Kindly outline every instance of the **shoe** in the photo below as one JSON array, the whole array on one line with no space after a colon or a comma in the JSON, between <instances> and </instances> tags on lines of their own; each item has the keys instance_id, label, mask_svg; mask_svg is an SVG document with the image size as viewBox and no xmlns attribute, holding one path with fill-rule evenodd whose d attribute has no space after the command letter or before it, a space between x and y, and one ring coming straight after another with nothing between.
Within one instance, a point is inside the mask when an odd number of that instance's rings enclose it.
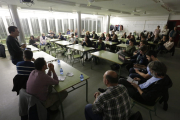
<instances>
[{"instance_id":1,"label":"shoe","mask_svg":"<svg viewBox=\"0 0 180 120\"><path fill-rule=\"evenodd\" d=\"M168 104L166 103L164 103L163 108L166 112L168 109Z\"/></svg>"},{"instance_id":2,"label":"shoe","mask_svg":"<svg viewBox=\"0 0 180 120\"><path fill-rule=\"evenodd\" d=\"M107 89L98 88L99 92L104 93L106 90Z\"/></svg>"}]
</instances>

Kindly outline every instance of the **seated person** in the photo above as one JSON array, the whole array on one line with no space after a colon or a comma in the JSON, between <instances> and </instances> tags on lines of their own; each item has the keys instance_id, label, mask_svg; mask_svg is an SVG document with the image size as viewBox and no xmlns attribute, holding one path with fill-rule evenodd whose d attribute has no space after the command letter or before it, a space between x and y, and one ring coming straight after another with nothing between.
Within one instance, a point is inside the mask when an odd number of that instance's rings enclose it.
<instances>
[{"instance_id":1,"label":"seated person","mask_svg":"<svg viewBox=\"0 0 180 120\"><path fill-rule=\"evenodd\" d=\"M107 86L107 90L103 93L99 94L101 93L97 92L94 94L95 100L93 104L87 104L85 108L85 114L86 120L128 120L130 116L131 112L131 107L130 98L128 94L127 89L122 85L118 85L118 76L116 72L111 70L107 71L106 71L103 77L103 81L106 86Z\"/></svg>"},{"instance_id":2,"label":"seated person","mask_svg":"<svg viewBox=\"0 0 180 120\"><path fill-rule=\"evenodd\" d=\"M137 54L131 57L130 56L130 61L128 65L126 67L129 72L130 67L131 68L133 68L133 66L147 66L148 64L148 59L146 58L147 46L142 46L139 50L141 51Z\"/></svg>"},{"instance_id":3,"label":"seated person","mask_svg":"<svg viewBox=\"0 0 180 120\"><path fill-rule=\"evenodd\" d=\"M164 81L169 78L166 74L167 70L167 68L164 63L163 63L159 61L153 61L149 63L148 66L152 75L152 77L145 82L143 83L137 84L130 82L129 82L125 80L119 80L119 84L121 84L125 86L128 90L128 92L131 98L143 104L151 106L155 105L157 99L161 96L162 96L163 90L165 86L164 85ZM138 78L134 78L134 80L139 81L141 81L142 80Z\"/></svg>"},{"instance_id":4,"label":"seated person","mask_svg":"<svg viewBox=\"0 0 180 120\"><path fill-rule=\"evenodd\" d=\"M126 56L129 57L133 56L133 53L136 49L132 40L129 41L129 46L127 46L126 50L122 50L118 51L120 52Z\"/></svg>"},{"instance_id":5,"label":"seated person","mask_svg":"<svg viewBox=\"0 0 180 120\"><path fill-rule=\"evenodd\" d=\"M26 84L28 79L31 72L35 69L34 64L35 63L31 62L33 59L33 52L29 50L25 50L23 55L24 61L21 61L16 64L17 72L18 73L13 79L13 87L12 91L16 91L17 92L17 96L18 95L21 88L22 88L26 89Z\"/></svg>"},{"instance_id":6,"label":"seated person","mask_svg":"<svg viewBox=\"0 0 180 120\"><path fill-rule=\"evenodd\" d=\"M130 31L130 33L127 37L127 39L131 39L131 37L132 33Z\"/></svg>"},{"instance_id":7,"label":"seated person","mask_svg":"<svg viewBox=\"0 0 180 120\"><path fill-rule=\"evenodd\" d=\"M167 42L166 37L167 36L163 36L163 37L160 42L159 45L162 45Z\"/></svg>"},{"instance_id":8,"label":"seated person","mask_svg":"<svg viewBox=\"0 0 180 120\"><path fill-rule=\"evenodd\" d=\"M90 32L88 30L86 33L86 36L90 38L91 36L90 37Z\"/></svg>"},{"instance_id":9,"label":"seated person","mask_svg":"<svg viewBox=\"0 0 180 120\"><path fill-rule=\"evenodd\" d=\"M31 72L31 73L27 82L27 87L26 92L34 96L42 102L46 109L47 108L48 108L53 111L58 109L61 102L67 97L68 93L66 91L58 92L51 92L52 85L56 85L60 83L59 82L58 78L54 69L54 65L51 63L48 64L49 69L47 74L46 75L45 71L47 68L48 70L46 60L45 62L44 58L37 58L34 63L35 67L35 70ZM51 78L51 73L53 73L53 78Z\"/></svg>"},{"instance_id":10,"label":"seated person","mask_svg":"<svg viewBox=\"0 0 180 120\"><path fill-rule=\"evenodd\" d=\"M121 38L126 38L127 36L126 35L126 31L122 36Z\"/></svg>"},{"instance_id":11,"label":"seated person","mask_svg":"<svg viewBox=\"0 0 180 120\"><path fill-rule=\"evenodd\" d=\"M73 30L71 28L70 33L70 35L74 34Z\"/></svg>"},{"instance_id":12,"label":"seated person","mask_svg":"<svg viewBox=\"0 0 180 120\"><path fill-rule=\"evenodd\" d=\"M32 70L33 71L35 69L34 65L35 64L30 61L34 60L33 57L33 52L29 50L25 50L23 56L24 61L21 61L16 64L18 74L21 75L28 75L28 77Z\"/></svg>"},{"instance_id":13,"label":"seated person","mask_svg":"<svg viewBox=\"0 0 180 120\"><path fill-rule=\"evenodd\" d=\"M101 34L101 39L104 40L106 39L104 33Z\"/></svg>"},{"instance_id":14,"label":"seated person","mask_svg":"<svg viewBox=\"0 0 180 120\"><path fill-rule=\"evenodd\" d=\"M151 34L148 34L148 36L146 40L148 41L152 41L152 39Z\"/></svg>"},{"instance_id":15,"label":"seated person","mask_svg":"<svg viewBox=\"0 0 180 120\"><path fill-rule=\"evenodd\" d=\"M71 30L67 29L67 35L70 35L70 31Z\"/></svg>"},{"instance_id":16,"label":"seated person","mask_svg":"<svg viewBox=\"0 0 180 120\"><path fill-rule=\"evenodd\" d=\"M159 36L156 34L154 37L153 43L158 43L159 41Z\"/></svg>"},{"instance_id":17,"label":"seated person","mask_svg":"<svg viewBox=\"0 0 180 120\"><path fill-rule=\"evenodd\" d=\"M63 34L62 36L60 32L59 31L58 39L65 40L67 39L65 38L64 38Z\"/></svg>"},{"instance_id":18,"label":"seated person","mask_svg":"<svg viewBox=\"0 0 180 120\"><path fill-rule=\"evenodd\" d=\"M85 36L85 40L83 40L81 44L83 45L81 46L92 47L92 44L90 40L89 41L89 37ZM82 59L85 54L86 54L86 58L85 61L89 60L88 59L88 52L86 51L84 51L82 56L81 57Z\"/></svg>"},{"instance_id":19,"label":"seated person","mask_svg":"<svg viewBox=\"0 0 180 120\"><path fill-rule=\"evenodd\" d=\"M91 38L96 39L98 39L98 37L96 33L95 32L94 30L93 32Z\"/></svg>"},{"instance_id":20,"label":"seated person","mask_svg":"<svg viewBox=\"0 0 180 120\"><path fill-rule=\"evenodd\" d=\"M151 73L150 72L148 67L143 65L134 65L134 68L131 68L129 71L130 75L128 75L132 78L138 77L139 78L142 80L146 80L152 77ZM155 51L151 50L147 52L146 55L147 58L149 63L153 61L159 61L157 57L157 53ZM133 69L136 68L138 69Z\"/></svg>"},{"instance_id":21,"label":"seated person","mask_svg":"<svg viewBox=\"0 0 180 120\"><path fill-rule=\"evenodd\" d=\"M118 42L117 35L115 33L111 41L112 42Z\"/></svg>"},{"instance_id":22,"label":"seated person","mask_svg":"<svg viewBox=\"0 0 180 120\"><path fill-rule=\"evenodd\" d=\"M107 32L105 41L111 41L111 37L109 33L108 34Z\"/></svg>"},{"instance_id":23,"label":"seated person","mask_svg":"<svg viewBox=\"0 0 180 120\"><path fill-rule=\"evenodd\" d=\"M98 50L105 50L105 46L104 41L103 43L101 36L99 39L99 42L97 42L96 47L95 49Z\"/></svg>"},{"instance_id":24,"label":"seated person","mask_svg":"<svg viewBox=\"0 0 180 120\"><path fill-rule=\"evenodd\" d=\"M141 32L138 37L138 38L136 39L141 41L142 40L142 36L144 36L145 36L143 32ZM144 37L144 38L145 38L146 37Z\"/></svg>"},{"instance_id":25,"label":"seated person","mask_svg":"<svg viewBox=\"0 0 180 120\"><path fill-rule=\"evenodd\" d=\"M54 35L56 34L52 31L51 35L50 33L50 38L53 39L58 38Z\"/></svg>"},{"instance_id":26,"label":"seated person","mask_svg":"<svg viewBox=\"0 0 180 120\"><path fill-rule=\"evenodd\" d=\"M173 38L171 36L169 39L169 41L168 41L162 45L159 46L158 51L159 53L159 50L164 50L169 51L173 48L174 44Z\"/></svg>"},{"instance_id":27,"label":"seated person","mask_svg":"<svg viewBox=\"0 0 180 120\"><path fill-rule=\"evenodd\" d=\"M132 40L134 44L135 45L136 45L136 41L134 35L131 35L130 40ZM126 44L129 44L129 40L128 41L127 39Z\"/></svg>"},{"instance_id":28,"label":"seated person","mask_svg":"<svg viewBox=\"0 0 180 120\"><path fill-rule=\"evenodd\" d=\"M70 37L69 42L73 42L71 43L76 44L76 37L74 37L74 34L71 34L71 39Z\"/></svg>"},{"instance_id":29,"label":"seated person","mask_svg":"<svg viewBox=\"0 0 180 120\"><path fill-rule=\"evenodd\" d=\"M83 28L82 35L86 35L86 33L84 29Z\"/></svg>"},{"instance_id":30,"label":"seated person","mask_svg":"<svg viewBox=\"0 0 180 120\"><path fill-rule=\"evenodd\" d=\"M49 39L45 36L44 32L40 38L40 45L46 45L48 43L45 41Z\"/></svg>"},{"instance_id":31,"label":"seated person","mask_svg":"<svg viewBox=\"0 0 180 120\"><path fill-rule=\"evenodd\" d=\"M77 36L78 35L77 28L75 31L75 36Z\"/></svg>"},{"instance_id":32,"label":"seated person","mask_svg":"<svg viewBox=\"0 0 180 120\"><path fill-rule=\"evenodd\" d=\"M140 40L139 48L145 45L147 45L147 41L143 40L141 42ZM141 51L139 49L137 50L132 54L135 55L137 54Z\"/></svg>"},{"instance_id":33,"label":"seated person","mask_svg":"<svg viewBox=\"0 0 180 120\"><path fill-rule=\"evenodd\" d=\"M33 45L33 46L37 47L38 44L36 42L34 38L34 36L30 36L29 45Z\"/></svg>"},{"instance_id":34,"label":"seated person","mask_svg":"<svg viewBox=\"0 0 180 120\"><path fill-rule=\"evenodd\" d=\"M111 36L112 37L116 34L114 33L116 32L112 31Z\"/></svg>"}]
</instances>

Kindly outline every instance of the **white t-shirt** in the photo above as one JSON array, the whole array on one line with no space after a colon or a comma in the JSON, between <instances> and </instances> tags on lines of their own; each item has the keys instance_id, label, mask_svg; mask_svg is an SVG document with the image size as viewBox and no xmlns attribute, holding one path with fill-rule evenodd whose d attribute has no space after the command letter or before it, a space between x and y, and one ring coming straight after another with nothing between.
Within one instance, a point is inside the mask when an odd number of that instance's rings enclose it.
<instances>
[{"instance_id":1,"label":"white t-shirt","mask_svg":"<svg viewBox=\"0 0 180 120\"><path fill-rule=\"evenodd\" d=\"M70 38L69 42L70 42L74 43L76 40L76 38L74 37L72 38Z\"/></svg>"},{"instance_id":2,"label":"white t-shirt","mask_svg":"<svg viewBox=\"0 0 180 120\"><path fill-rule=\"evenodd\" d=\"M169 31L169 29L163 29L161 32L162 35L167 35Z\"/></svg>"}]
</instances>

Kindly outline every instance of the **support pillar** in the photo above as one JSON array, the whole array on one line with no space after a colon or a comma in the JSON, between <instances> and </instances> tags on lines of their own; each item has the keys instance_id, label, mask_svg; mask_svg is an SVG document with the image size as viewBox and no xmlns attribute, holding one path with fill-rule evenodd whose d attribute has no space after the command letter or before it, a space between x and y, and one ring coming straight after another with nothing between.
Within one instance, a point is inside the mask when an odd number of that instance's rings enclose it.
<instances>
[{"instance_id":1,"label":"support pillar","mask_svg":"<svg viewBox=\"0 0 180 120\"><path fill-rule=\"evenodd\" d=\"M78 34L78 38L82 37L81 36L82 31L81 28L81 12L77 12L78 18L77 16L78 27L77 25Z\"/></svg>"}]
</instances>

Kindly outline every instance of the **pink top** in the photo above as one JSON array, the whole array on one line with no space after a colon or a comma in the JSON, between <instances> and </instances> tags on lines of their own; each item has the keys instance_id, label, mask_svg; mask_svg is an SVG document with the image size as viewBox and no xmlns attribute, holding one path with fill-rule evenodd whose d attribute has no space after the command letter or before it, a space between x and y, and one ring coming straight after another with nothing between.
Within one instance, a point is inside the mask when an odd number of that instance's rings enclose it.
<instances>
[{"instance_id":1,"label":"pink top","mask_svg":"<svg viewBox=\"0 0 180 120\"><path fill-rule=\"evenodd\" d=\"M154 34L155 35L160 35L158 34L162 31L159 29L155 29Z\"/></svg>"},{"instance_id":2,"label":"pink top","mask_svg":"<svg viewBox=\"0 0 180 120\"><path fill-rule=\"evenodd\" d=\"M105 41L109 41L109 37L106 37Z\"/></svg>"},{"instance_id":3,"label":"pink top","mask_svg":"<svg viewBox=\"0 0 180 120\"><path fill-rule=\"evenodd\" d=\"M48 72L48 74L45 74L44 72L37 70L33 70L31 73L27 82L26 88L26 92L32 95L33 95L42 101L45 101L47 98L48 93L48 89L49 85L55 85L59 83L59 82L58 78L56 74L57 73L53 74L53 78L49 77L51 76L51 72Z\"/></svg>"}]
</instances>

